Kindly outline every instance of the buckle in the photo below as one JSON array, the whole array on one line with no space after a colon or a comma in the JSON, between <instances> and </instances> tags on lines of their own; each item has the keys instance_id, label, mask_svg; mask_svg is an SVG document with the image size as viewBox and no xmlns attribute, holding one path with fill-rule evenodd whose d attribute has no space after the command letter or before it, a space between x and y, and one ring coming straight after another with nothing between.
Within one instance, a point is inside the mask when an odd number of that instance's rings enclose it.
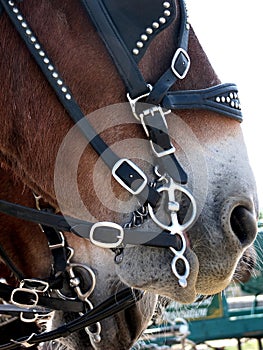
<instances>
[{"instance_id":1,"label":"buckle","mask_svg":"<svg viewBox=\"0 0 263 350\"><path fill-rule=\"evenodd\" d=\"M132 112L134 116L137 120L140 120L137 113L136 112L136 106L137 102L149 96L150 93L152 89L152 86L149 84L147 84L148 89L149 87L149 92L148 92L137 97L133 99L131 98L129 93L127 93L127 98L130 104Z\"/></svg>"},{"instance_id":2,"label":"buckle","mask_svg":"<svg viewBox=\"0 0 263 350\"><path fill-rule=\"evenodd\" d=\"M114 165L112 169L112 174L115 179L127 190L132 194L135 195L141 193L147 184L147 178L143 171L136 165L131 161L129 159L123 158L117 161Z\"/></svg>"},{"instance_id":3,"label":"buckle","mask_svg":"<svg viewBox=\"0 0 263 350\"><path fill-rule=\"evenodd\" d=\"M91 242L92 243L97 246L103 248L116 248L123 242L124 236L124 232L123 228L119 225L115 223L111 222L99 222L94 224L91 228L90 232L90 236L89 238ZM108 237L110 233L109 230L114 233L115 239L116 237L116 242L103 242L95 238L96 230L105 230L104 235Z\"/></svg>"},{"instance_id":4,"label":"buckle","mask_svg":"<svg viewBox=\"0 0 263 350\"><path fill-rule=\"evenodd\" d=\"M156 113L161 117L161 121L166 129L168 128L167 123L165 118L165 114L170 114L172 110L166 110L168 111L164 112L162 107L158 106L153 106L150 108L145 110L139 115L142 125L147 136L149 139L150 135L149 132L147 128L147 124L145 122L144 118L149 116L154 118ZM170 142L170 148L164 149L162 151L158 150L163 148L162 147L151 140L150 139L150 144L153 152L158 158L161 157L171 154L175 152L175 148L172 146ZM151 125L154 126L154 125L155 124ZM168 132L168 130L165 131ZM159 149L156 148L159 147Z\"/></svg>"},{"instance_id":5,"label":"buckle","mask_svg":"<svg viewBox=\"0 0 263 350\"><path fill-rule=\"evenodd\" d=\"M59 248L65 247L65 238L62 232L60 231L58 231L60 238L61 241L59 243L53 244L48 243L48 245L50 249L51 250Z\"/></svg>"},{"instance_id":6,"label":"buckle","mask_svg":"<svg viewBox=\"0 0 263 350\"><path fill-rule=\"evenodd\" d=\"M31 278L33 279L23 279L20 283L19 287L22 288L32 290L34 290L38 292L45 293L49 288L49 283L45 281L36 279Z\"/></svg>"},{"instance_id":7,"label":"buckle","mask_svg":"<svg viewBox=\"0 0 263 350\"><path fill-rule=\"evenodd\" d=\"M187 52L182 48L178 48L176 51L171 64L171 68L176 77L180 79L184 79L188 72L190 67L190 58Z\"/></svg>"},{"instance_id":8,"label":"buckle","mask_svg":"<svg viewBox=\"0 0 263 350\"><path fill-rule=\"evenodd\" d=\"M36 306L38 302L39 298L37 293L35 290L31 290L26 288L17 288L12 291L10 299L10 303L11 303L19 307L26 308L31 308ZM27 294L30 295L30 298L27 298L30 303L26 304L23 302L21 301L25 298L23 297Z\"/></svg>"},{"instance_id":9,"label":"buckle","mask_svg":"<svg viewBox=\"0 0 263 350\"><path fill-rule=\"evenodd\" d=\"M164 156L172 154L176 151L175 150L174 146L171 145L171 148L161 151L157 150L158 145L157 145L151 140L150 139L150 143L153 153L159 158L164 157ZM159 147L160 149L160 146Z\"/></svg>"}]
</instances>

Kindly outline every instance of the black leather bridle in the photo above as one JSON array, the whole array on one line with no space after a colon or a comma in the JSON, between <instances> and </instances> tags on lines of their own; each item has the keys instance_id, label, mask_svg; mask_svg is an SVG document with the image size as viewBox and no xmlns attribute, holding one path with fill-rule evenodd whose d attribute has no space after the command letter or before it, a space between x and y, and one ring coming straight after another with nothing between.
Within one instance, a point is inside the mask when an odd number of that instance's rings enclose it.
<instances>
[{"instance_id":1,"label":"black leather bridle","mask_svg":"<svg viewBox=\"0 0 263 350\"><path fill-rule=\"evenodd\" d=\"M179 0L180 20L179 32L175 36L177 47L170 66L152 87L146 83L139 69L138 65L152 39L176 19L176 7L173 1L169 0L163 2L148 0L143 1L153 10L143 14L147 19L148 26L141 27L142 19L136 6L140 4L139 0L133 1L123 0L120 8L120 0L81 0L83 5L109 52L126 88L128 100L134 115L141 123L148 139L160 174L166 174L168 179L166 185L158 188L150 183L142 170L129 159L119 157L100 137L85 117L69 88L64 82L53 63L21 12L15 0L0 0L0 11L5 11L61 103L93 148L111 170L113 176L128 192L137 197L142 206L148 206L151 218L163 230L156 232L146 232L139 228L124 227L112 222L92 223L55 214L49 211L38 210L0 200L0 212L21 219L41 224L49 233L48 241L56 236L59 241L50 245L60 244L60 232L67 231L88 239L97 246L113 249L122 249L128 244L170 248L175 255L173 271L183 288L187 285L186 276L181 276L176 269L176 259L184 259L183 239L182 232L187 228L174 219L178 210L172 192L179 190L188 196L194 208L194 200L189 192L182 187L187 183L187 175L175 155L175 151L170 140L165 115L169 109L204 109L211 110L241 122L242 117L236 84L223 84L200 90L174 91L170 90L177 81L185 78L190 67L190 59L187 52L188 48L189 25L184 0ZM51 298L41 291L43 280L24 280L29 291L20 296L27 307L6 307L2 311L11 314L22 312L31 314L45 312L36 305L37 311L30 307L30 299L35 298L35 293L42 292L38 298L38 304L50 309L84 312L83 316L53 331L40 334L34 334L0 346L0 349L13 349L19 344L28 346L60 337L93 324L136 303L143 295L142 291L126 289L118 293L88 312L83 309L83 303ZM162 192L167 190L172 199L170 206L172 224L167 226L161 224L154 216L154 211ZM0 297L9 301L15 288L0 283ZM0 256L14 272L16 268L0 245ZM131 22L135 23L133 28L127 32L124 14L131 17ZM140 102L147 103L147 108L142 108ZM189 224L195 219L195 214ZM187 261L183 261L187 268Z\"/></svg>"}]
</instances>

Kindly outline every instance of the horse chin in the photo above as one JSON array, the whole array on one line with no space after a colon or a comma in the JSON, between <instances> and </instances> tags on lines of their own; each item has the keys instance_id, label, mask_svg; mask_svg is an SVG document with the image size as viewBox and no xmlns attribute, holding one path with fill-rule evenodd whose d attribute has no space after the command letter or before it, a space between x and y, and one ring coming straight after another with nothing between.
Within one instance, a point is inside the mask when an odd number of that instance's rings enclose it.
<instances>
[{"instance_id":1,"label":"horse chin","mask_svg":"<svg viewBox=\"0 0 263 350\"><path fill-rule=\"evenodd\" d=\"M185 255L190 265L190 274L187 280L187 285L185 288L181 287L171 268L171 263L173 256L170 252L164 249L152 248L138 247L125 249L124 259L121 264L117 266L117 272L120 279L126 284L135 288L144 290L167 297L178 302L185 304L191 303L195 300L197 295L196 288L196 283L198 275L199 265L197 255L189 248L187 248Z\"/></svg>"}]
</instances>

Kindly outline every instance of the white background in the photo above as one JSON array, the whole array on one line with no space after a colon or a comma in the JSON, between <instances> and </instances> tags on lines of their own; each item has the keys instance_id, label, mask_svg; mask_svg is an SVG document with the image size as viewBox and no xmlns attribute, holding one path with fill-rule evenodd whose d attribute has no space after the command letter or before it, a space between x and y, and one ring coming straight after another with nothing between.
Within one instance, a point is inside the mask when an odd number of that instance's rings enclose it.
<instances>
[{"instance_id":1,"label":"white background","mask_svg":"<svg viewBox=\"0 0 263 350\"><path fill-rule=\"evenodd\" d=\"M262 165L263 141L263 40L263 13L262 0L253 0L249 1L241 0L187 0L189 19L197 35L215 70L222 82L230 82L238 85L244 119L242 126L248 150L251 165L254 171L257 183L261 211L263 208L263 169Z\"/></svg>"}]
</instances>

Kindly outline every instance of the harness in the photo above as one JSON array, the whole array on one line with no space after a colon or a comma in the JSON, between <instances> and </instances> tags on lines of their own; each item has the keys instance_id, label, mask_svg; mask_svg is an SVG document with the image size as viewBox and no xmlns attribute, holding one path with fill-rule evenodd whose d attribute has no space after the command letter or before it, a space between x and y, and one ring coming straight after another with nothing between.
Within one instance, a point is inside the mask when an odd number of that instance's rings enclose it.
<instances>
[{"instance_id":1,"label":"harness","mask_svg":"<svg viewBox=\"0 0 263 350\"><path fill-rule=\"evenodd\" d=\"M67 245L63 232L69 232L90 240L95 246L115 250L115 263L121 263L125 246L134 245L169 248L174 256L171 263L171 268L181 287L185 289L190 271L189 263L185 257L186 243L184 232L195 222L197 210L195 199L187 188L187 174L176 157L175 150L171 142L165 116L170 113L170 109L204 109L213 111L241 122L242 118L237 88L235 84L223 84L200 90L174 91L170 90L176 82L185 78L190 67L190 58L187 52L188 48L189 26L184 0L178 0L178 7L173 1L133 0L101 0L81 0L82 4L104 43L124 83L133 115L142 125L154 156L156 180L153 184L138 166L129 159L119 157L102 139L86 118L57 69L18 7L18 1L8 0L0 0L0 14L3 10L8 16L64 108L97 153L111 170L112 176L127 191L138 198L141 205L132 215L131 222L123 226L112 222L100 222L94 223L55 214L49 209L41 209L39 205L40 198L36 197L38 210L0 200L0 212L18 218L40 224L46 236L53 258L52 275L45 280L28 279L19 272L0 245L0 256L21 281L17 289L0 282L0 297L12 304L0 307L1 314L18 315L23 322L32 322L57 309L81 314L75 320L52 331L35 334L15 340L11 340L8 344L0 345L0 349L13 349L19 344L26 347L68 335L73 332L85 328L93 342L100 341L100 321L134 304L143 297L144 292L129 288L122 290L94 308L89 298L96 284L96 276L91 268L82 264L74 264L71 260L74 253L73 249ZM152 40L163 30L174 22L179 12L180 18L179 28L175 35L177 49L168 68L152 87L145 81L138 65ZM179 192L188 198L192 215L183 224L177 219L181 207L174 192ZM164 224L156 217L156 208L164 191L167 193L167 210L170 216L170 224ZM156 231L146 232L140 227L146 218L151 218L156 225ZM84 284L84 290L80 281L84 278L88 287ZM183 267L183 272L178 270L178 261Z\"/></svg>"}]
</instances>

